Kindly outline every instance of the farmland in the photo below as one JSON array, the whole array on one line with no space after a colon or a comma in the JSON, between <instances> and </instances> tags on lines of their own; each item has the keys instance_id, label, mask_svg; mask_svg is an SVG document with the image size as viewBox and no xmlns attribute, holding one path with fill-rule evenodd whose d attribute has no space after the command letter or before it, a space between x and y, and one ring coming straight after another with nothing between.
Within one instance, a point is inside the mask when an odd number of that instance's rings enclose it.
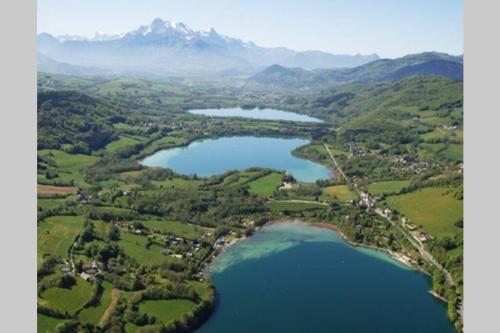
<instances>
[{"instance_id":1,"label":"farmland","mask_svg":"<svg viewBox=\"0 0 500 333\"><path fill-rule=\"evenodd\" d=\"M80 216L55 216L49 218L38 226L37 248L38 258L38 262L39 264L45 254L50 254L58 256L62 258L66 258L70 247L75 238L83 229L83 218Z\"/></svg>"},{"instance_id":2,"label":"farmland","mask_svg":"<svg viewBox=\"0 0 500 333\"><path fill-rule=\"evenodd\" d=\"M48 289L41 294L42 301L51 307L62 312L67 311L72 314L81 309L86 303L90 297L92 286L91 284L80 279L76 279L76 284L70 288L58 288L56 287Z\"/></svg>"},{"instance_id":3,"label":"farmland","mask_svg":"<svg viewBox=\"0 0 500 333\"><path fill-rule=\"evenodd\" d=\"M354 199L358 197L357 196L356 194L352 189L351 191L347 185L338 185L334 186L326 187L323 191L324 195L335 197L342 201L349 201Z\"/></svg>"},{"instance_id":4,"label":"farmland","mask_svg":"<svg viewBox=\"0 0 500 333\"><path fill-rule=\"evenodd\" d=\"M368 191L373 195L389 194L394 193L399 193L402 189L410 184L410 181L406 180L401 180L399 181L388 181L372 183L367 186Z\"/></svg>"},{"instance_id":5,"label":"farmland","mask_svg":"<svg viewBox=\"0 0 500 333\"><path fill-rule=\"evenodd\" d=\"M273 173L257 179L249 183L250 191L258 195L267 197L271 196L276 189L281 185L282 181L282 177L280 173L273 172Z\"/></svg>"},{"instance_id":6,"label":"farmland","mask_svg":"<svg viewBox=\"0 0 500 333\"><path fill-rule=\"evenodd\" d=\"M183 315L192 311L195 305L191 300L151 300L142 302L139 306L139 310L146 313L150 314L158 318L164 323L168 323L173 320L180 319Z\"/></svg>"},{"instance_id":7,"label":"farmland","mask_svg":"<svg viewBox=\"0 0 500 333\"><path fill-rule=\"evenodd\" d=\"M386 198L387 205L396 209L407 216L411 222L421 226L433 236L440 238L447 236L452 237L461 230L454 225L457 221L463 218L463 202L454 197L449 188L436 187L434 188L426 188L402 195L390 196Z\"/></svg>"}]
</instances>

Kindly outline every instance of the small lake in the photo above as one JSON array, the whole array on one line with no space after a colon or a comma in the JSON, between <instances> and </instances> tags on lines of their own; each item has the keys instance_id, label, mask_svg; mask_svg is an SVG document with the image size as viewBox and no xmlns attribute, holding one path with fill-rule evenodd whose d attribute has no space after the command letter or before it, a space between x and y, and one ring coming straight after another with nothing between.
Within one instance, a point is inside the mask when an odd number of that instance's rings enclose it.
<instances>
[{"instance_id":1,"label":"small lake","mask_svg":"<svg viewBox=\"0 0 500 333\"><path fill-rule=\"evenodd\" d=\"M252 167L272 168L278 170L284 170L291 174L300 182L313 182L319 179L329 179L332 175L332 171L323 165L307 160L295 157L290 153L296 148L308 144L308 140L293 138L283 138L240 136L238 137L226 137L214 139L207 139L193 142L186 147L181 147L159 151L143 160L142 164L151 167L160 167L169 168L180 174L194 175L205 177L224 173L231 170L242 170Z\"/></svg>"},{"instance_id":2,"label":"small lake","mask_svg":"<svg viewBox=\"0 0 500 333\"><path fill-rule=\"evenodd\" d=\"M216 259L212 267L212 278L218 294L218 305L214 315L196 332L201 333L227 333L282 332L291 333L313 332L366 333L370 332L397 333L403 332L450 333L455 331L447 317L446 306L429 293L430 283L423 274L407 268L382 252L350 246L333 231L295 222L267 226L248 239L229 248Z\"/></svg>"},{"instance_id":3,"label":"small lake","mask_svg":"<svg viewBox=\"0 0 500 333\"><path fill-rule=\"evenodd\" d=\"M324 122L320 119L292 112L266 108L262 109L254 108L256 109L227 108L221 109L195 109L187 111L192 114L214 117L236 117L254 119L288 121L321 123Z\"/></svg>"}]
</instances>

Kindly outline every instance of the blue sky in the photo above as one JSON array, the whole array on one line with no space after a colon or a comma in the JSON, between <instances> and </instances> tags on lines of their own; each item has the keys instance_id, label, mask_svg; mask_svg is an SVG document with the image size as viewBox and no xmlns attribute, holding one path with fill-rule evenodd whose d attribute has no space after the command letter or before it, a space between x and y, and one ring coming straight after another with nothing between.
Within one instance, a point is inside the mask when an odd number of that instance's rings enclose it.
<instances>
[{"instance_id":1,"label":"blue sky","mask_svg":"<svg viewBox=\"0 0 500 333\"><path fill-rule=\"evenodd\" d=\"M121 33L135 29L140 25L148 24L156 17L184 23L197 30L212 28L226 35L252 41L261 46L283 46L297 50L321 50L337 54L376 53L383 57L394 57L425 51L439 51L454 54L463 54L463 0L243 0L59 0L38 0L38 31L58 35L63 34L92 35L96 32Z\"/></svg>"}]
</instances>

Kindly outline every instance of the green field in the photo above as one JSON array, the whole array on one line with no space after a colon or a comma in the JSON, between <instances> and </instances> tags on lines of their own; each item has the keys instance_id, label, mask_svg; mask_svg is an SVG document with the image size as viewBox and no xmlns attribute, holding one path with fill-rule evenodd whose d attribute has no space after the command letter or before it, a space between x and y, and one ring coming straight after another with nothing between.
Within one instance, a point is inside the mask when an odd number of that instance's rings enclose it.
<instances>
[{"instance_id":1,"label":"green field","mask_svg":"<svg viewBox=\"0 0 500 333\"><path fill-rule=\"evenodd\" d=\"M180 299L176 299L174 300L151 300L145 301L140 303L139 308L140 311L150 314L160 319L163 323L167 323L171 321L176 319L180 319L183 315L190 312L195 308L196 304L192 301Z\"/></svg>"},{"instance_id":2,"label":"green field","mask_svg":"<svg viewBox=\"0 0 500 333\"><path fill-rule=\"evenodd\" d=\"M76 278L76 285L75 285L69 289L53 287L48 289L41 294L42 300L46 302L48 306L62 312L68 311L68 313L73 314L78 310L82 308L89 299L91 294L92 285L80 278Z\"/></svg>"},{"instance_id":3,"label":"green field","mask_svg":"<svg viewBox=\"0 0 500 333\"><path fill-rule=\"evenodd\" d=\"M121 135L118 140L116 140L108 144L105 148L106 150L110 152L114 152L118 150L126 147L135 145L144 141L145 140L140 140L138 139L140 138L123 135Z\"/></svg>"},{"instance_id":4,"label":"green field","mask_svg":"<svg viewBox=\"0 0 500 333\"><path fill-rule=\"evenodd\" d=\"M351 191L347 185L335 185L337 186L332 186L326 187L323 191L324 194L330 196L337 197L339 200L344 201L348 201L353 200L357 198L357 196L355 192Z\"/></svg>"},{"instance_id":5,"label":"green field","mask_svg":"<svg viewBox=\"0 0 500 333\"><path fill-rule=\"evenodd\" d=\"M37 234L37 248L38 264L40 264L44 254L50 254L65 258L70 247L76 237L83 228L83 216L53 216L39 223Z\"/></svg>"},{"instance_id":6,"label":"green field","mask_svg":"<svg viewBox=\"0 0 500 333\"><path fill-rule=\"evenodd\" d=\"M249 183L250 188L250 192L252 192L258 195L264 196L268 197L272 195L277 188L281 185L282 181L282 177L280 173L273 172L273 173L257 179Z\"/></svg>"},{"instance_id":7,"label":"green field","mask_svg":"<svg viewBox=\"0 0 500 333\"><path fill-rule=\"evenodd\" d=\"M369 193L373 195L377 195L393 193L399 193L403 188L408 186L411 182L408 180L399 180L395 181L386 181L373 183L368 185L367 188Z\"/></svg>"},{"instance_id":8,"label":"green field","mask_svg":"<svg viewBox=\"0 0 500 333\"><path fill-rule=\"evenodd\" d=\"M319 203L315 204L315 203L293 202L286 202L272 201L265 204L271 209L271 210L276 212L283 211L294 211L307 210L322 209L326 208L326 206Z\"/></svg>"},{"instance_id":9,"label":"green field","mask_svg":"<svg viewBox=\"0 0 500 333\"><path fill-rule=\"evenodd\" d=\"M397 210L407 216L411 222L422 226L428 233L436 237L441 238L447 236L452 237L461 230L454 225L459 219L463 218L463 201L454 198L452 194L448 193L449 189L441 187L432 187L401 195L387 197L385 201L389 206Z\"/></svg>"},{"instance_id":10,"label":"green field","mask_svg":"<svg viewBox=\"0 0 500 333\"><path fill-rule=\"evenodd\" d=\"M64 204L65 203L74 199L74 195L70 195L70 196L63 198L38 198L37 201L37 205L39 208L46 209L50 209L55 208Z\"/></svg>"},{"instance_id":11,"label":"green field","mask_svg":"<svg viewBox=\"0 0 500 333\"><path fill-rule=\"evenodd\" d=\"M83 179L82 169L94 164L98 159L98 157L94 156L79 154L69 154L60 150L39 150L38 153L41 156L53 159L57 164L56 168L52 167L48 169L58 172L58 177L51 179L47 179L44 174L38 174L37 178L40 183L49 184L56 184L59 182L68 183L72 181L79 186L85 187L89 185Z\"/></svg>"},{"instance_id":12,"label":"green field","mask_svg":"<svg viewBox=\"0 0 500 333\"><path fill-rule=\"evenodd\" d=\"M442 151L442 154L447 158L456 161L463 161L463 145L459 144L451 144L446 147L446 149Z\"/></svg>"},{"instance_id":13,"label":"green field","mask_svg":"<svg viewBox=\"0 0 500 333\"><path fill-rule=\"evenodd\" d=\"M140 222L150 230L154 231L158 231L172 234L176 236L181 237L188 239L195 239L203 235L203 229L199 227L176 221L164 220L148 220Z\"/></svg>"},{"instance_id":14,"label":"green field","mask_svg":"<svg viewBox=\"0 0 500 333\"><path fill-rule=\"evenodd\" d=\"M37 316L37 332L40 333L48 333L53 332L56 326L61 323L65 321L65 319L56 318L48 316L38 313Z\"/></svg>"},{"instance_id":15,"label":"green field","mask_svg":"<svg viewBox=\"0 0 500 333\"><path fill-rule=\"evenodd\" d=\"M167 189L181 188L182 189L193 189L198 187L202 182L201 180L194 180L179 178L171 178L173 179L168 179L159 181L155 180L151 182L158 188Z\"/></svg>"},{"instance_id":16,"label":"green field","mask_svg":"<svg viewBox=\"0 0 500 333\"><path fill-rule=\"evenodd\" d=\"M186 144L186 140L182 137L169 135L155 141L150 145L143 150L143 153L148 154L153 153L159 149L167 148L171 147L180 146Z\"/></svg>"},{"instance_id":17,"label":"green field","mask_svg":"<svg viewBox=\"0 0 500 333\"><path fill-rule=\"evenodd\" d=\"M160 252L163 248L156 244L151 245L148 250L146 247L147 241L147 237L143 236L135 235L136 234L122 232L120 236L121 238L118 242L119 246L121 246L127 255L131 257L137 261L141 265L147 266L148 265L159 260L177 260L167 256Z\"/></svg>"},{"instance_id":18,"label":"green field","mask_svg":"<svg viewBox=\"0 0 500 333\"><path fill-rule=\"evenodd\" d=\"M206 281L204 282L192 281L187 282L201 298L205 300L208 299L213 296L213 290L210 283Z\"/></svg>"},{"instance_id":19,"label":"green field","mask_svg":"<svg viewBox=\"0 0 500 333\"><path fill-rule=\"evenodd\" d=\"M104 289L101 296L99 303L95 306L84 309L80 312L79 317L80 320L85 323L90 323L97 324L102 316L103 316L104 312L111 302L111 297L112 287L111 283L105 281L102 285Z\"/></svg>"}]
</instances>

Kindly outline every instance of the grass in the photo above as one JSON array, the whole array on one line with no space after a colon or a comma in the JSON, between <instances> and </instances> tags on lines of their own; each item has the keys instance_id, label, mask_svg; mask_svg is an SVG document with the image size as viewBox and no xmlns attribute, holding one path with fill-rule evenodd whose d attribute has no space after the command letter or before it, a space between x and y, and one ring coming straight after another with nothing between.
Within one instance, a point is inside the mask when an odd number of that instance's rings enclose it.
<instances>
[{"instance_id":1,"label":"grass","mask_svg":"<svg viewBox=\"0 0 500 333\"><path fill-rule=\"evenodd\" d=\"M37 316L37 332L40 333L46 333L53 332L57 325L65 321L65 319L56 318L48 316L38 313Z\"/></svg>"},{"instance_id":2,"label":"grass","mask_svg":"<svg viewBox=\"0 0 500 333\"><path fill-rule=\"evenodd\" d=\"M398 180L394 181L386 181L373 183L368 185L367 188L369 193L373 195L377 195L394 193L398 193L405 187L406 187L410 184L410 180Z\"/></svg>"},{"instance_id":3,"label":"grass","mask_svg":"<svg viewBox=\"0 0 500 333\"><path fill-rule=\"evenodd\" d=\"M70 247L76 237L83 228L83 216L54 216L48 218L41 222L39 224L37 232L37 248L38 264L40 264L44 254L50 254L65 258Z\"/></svg>"},{"instance_id":4,"label":"grass","mask_svg":"<svg viewBox=\"0 0 500 333\"><path fill-rule=\"evenodd\" d=\"M122 248L126 254L137 261L140 265L147 266L155 262L162 260L172 261L177 259L164 255L161 251L163 248L158 245L153 243L149 248L150 249L146 248L147 241L147 237L143 236L136 235L131 233L122 232L118 243Z\"/></svg>"},{"instance_id":5,"label":"grass","mask_svg":"<svg viewBox=\"0 0 500 333\"><path fill-rule=\"evenodd\" d=\"M84 181L82 169L94 164L98 159L98 157L94 156L79 154L69 154L63 151L57 150L38 150L38 155L52 158L58 166L50 169L57 172L59 176L53 179L46 179L44 175L38 175L38 181L47 184L56 184L59 182L68 183L72 181L81 187L86 187L89 185Z\"/></svg>"},{"instance_id":6,"label":"grass","mask_svg":"<svg viewBox=\"0 0 500 333\"><path fill-rule=\"evenodd\" d=\"M180 146L186 144L186 139L181 137L169 135L155 141L150 145L143 150L143 153L149 154L154 152L160 149L165 149L171 147Z\"/></svg>"},{"instance_id":7,"label":"grass","mask_svg":"<svg viewBox=\"0 0 500 333\"><path fill-rule=\"evenodd\" d=\"M323 191L324 194L331 196L337 197L339 200L344 201L348 201L353 200L357 198L357 196L355 192L351 191L347 185L335 185L337 186L332 186L326 187Z\"/></svg>"},{"instance_id":8,"label":"grass","mask_svg":"<svg viewBox=\"0 0 500 333\"><path fill-rule=\"evenodd\" d=\"M417 190L417 191L401 195L387 197L386 202L389 206L397 210L407 216L411 222L421 226L430 234L438 238L447 236L452 237L461 230L453 224L463 217L463 201L457 199L450 193L448 188L440 187L433 187Z\"/></svg>"},{"instance_id":9,"label":"grass","mask_svg":"<svg viewBox=\"0 0 500 333\"><path fill-rule=\"evenodd\" d=\"M442 151L442 154L447 158L451 160L458 161L463 161L463 146L460 144L450 144L446 149Z\"/></svg>"},{"instance_id":10,"label":"grass","mask_svg":"<svg viewBox=\"0 0 500 333\"><path fill-rule=\"evenodd\" d=\"M116 140L108 144L105 148L108 152L116 152L116 151L126 147L135 145L139 143L143 142L143 140L140 140L136 137L132 137L124 135L121 135L118 140Z\"/></svg>"},{"instance_id":11,"label":"grass","mask_svg":"<svg viewBox=\"0 0 500 333\"><path fill-rule=\"evenodd\" d=\"M274 212L287 211L297 211L306 210L323 209L326 207L325 206L319 203L315 204L315 203L293 202L286 202L272 201L265 204Z\"/></svg>"},{"instance_id":12,"label":"grass","mask_svg":"<svg viewBox=\"0 0 500 333\"><path fill-rule=\"evenodd\" d=\"M133 333L137 331L139 327L136 325L130 322L127 322L125 325L125 332L128 333Z\"/></svg>"},{"instance_id":13,"label":"grass","mask_svg":"<svg viewBox=\"0 0 500 333\"><path fill-rule=\"evenodd\" d=\"M158 231L172 234L176 236L181 237L188 239L195 239L203 235L202 229L196 226L176 221L166 220L149 220L145 221L140 222L149 229L153 231Z\"/></svg>"},{"instance_id":14,"label":"grass","mask_svg":"<svg viewBox=\"0 0 500 333\"><path fill-rule=\"evenodd\" d=\"M84 167L89 166L93 164L97 161L98 157L94 156L79 154L70 154L63 151L57 150L39 150L38 153L41 156L51 156L56 162L59 168L66 169L72 171L80 171Z\"/></svg>"},{"instance_id":15,"label":"grass","mask_svg":"<svg viewBox=\"0 0 500 333\"><path fill-rule=\"evenodd\" d=\"M268 197L272 195L277 188L281 185L282 181L282 177L280 173L273 172L273 173L267 175L250 182L249 184L250 188L250 192L252 192L258 195Z\"/></svg>"},{"instance_id":16,"label":"grass","mask_svg":"<svg viewBox=\"0 0 500 333\"><path fill-rule=\"evenodd\" d=\"M69 197L61 198L38 198L37 201L37 206L45 210L46 209L50 209L58 207L71 200L75 197L73 196L67 196Z\"/></svg>"},{"instance_id":17,"label":"grass","mask_svg":"<svg viewBox=\"0 0 500 333\"><path fill-rule=\"evenodd\" d=\"M169 179L158 181L152 181L152 182L155 186L156 187L164 189L172 189L176 188L185 189L194 189L198 187L202 182L201 180L192 180L180 178L171 178L173 179Z\"/></svg>"},{"instance_id":18,"label":"grass","mask_svg":"<svg viewBox=\"0 0 500 333\"><path fill-rule=\"evenodd\" d=\"M196 304L192 301L181 299L177 299L173 300L150 300L139 303L139 311L147 313L156 317L166 324L176 319L180 319L183 315L190 312L195 308Z\"/></svg>"},{"instance_id":19,"label":"grass","mask_svg":"<svg viewBox=\"0 0 500 333\"><path fill-rule=\"evenodd\" d=\"M41 294L41 298L46 301L48 306L55 309L63 312L68 311L68 313L73 314L84 306L91 296L92 285L82 279L77 278L74 286L69 289L53 287L48 289Z\"/></svg>"},{"instance_id":20,"label":"grass","mask_svg":"<svg viewBox=\"0 0 500 333\"><path fill-rule=\"evenodd\" d=\"M208 282L189 281L188 283L201 298L205 300L208 299L213 296L213 290L210 283Z\"/></svg>"},{"instance_id":21,"label":"grass","mask_svg":"<svg viewBox=\"0 0 500 333\"><path fill-rule=\"evenodd\" d=\"M81 311L79 315L79 318L82 322L87 323L97 324L102 316L103 316L104 312L111 302L111 294L113 286L108 282L104 281L102 285L104 289L99 303L95 306L87 308Z\"/></svg>"}]
</instances>

